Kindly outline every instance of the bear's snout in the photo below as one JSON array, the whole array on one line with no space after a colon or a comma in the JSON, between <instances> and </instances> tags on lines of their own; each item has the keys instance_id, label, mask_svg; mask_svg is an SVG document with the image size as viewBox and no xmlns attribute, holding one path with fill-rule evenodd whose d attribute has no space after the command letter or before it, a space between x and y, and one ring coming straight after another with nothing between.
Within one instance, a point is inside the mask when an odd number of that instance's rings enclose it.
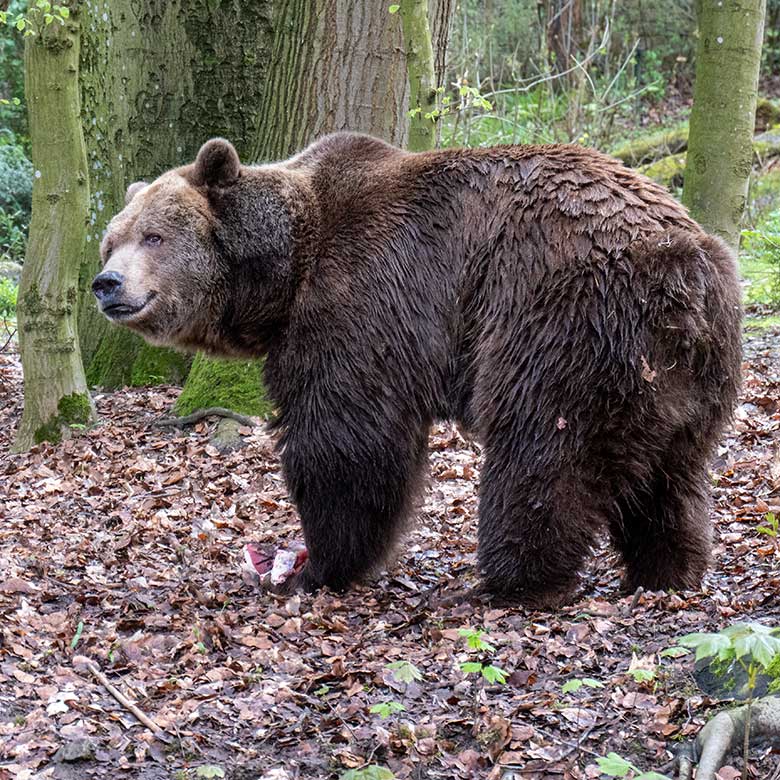
<instances>
[{"instance_id":1,"label":"bear's snout","mask_svg":"<svg viewBox=\"0 0 780 780\"><path fill-rule=\"evenodd\" d=\"M93 292L102 306L106 306L113 298L117 297L121 290L124 280L124 276L114 271L104 271L96 276L92 283L92 288Z\"/></svg>"}]
</instances>

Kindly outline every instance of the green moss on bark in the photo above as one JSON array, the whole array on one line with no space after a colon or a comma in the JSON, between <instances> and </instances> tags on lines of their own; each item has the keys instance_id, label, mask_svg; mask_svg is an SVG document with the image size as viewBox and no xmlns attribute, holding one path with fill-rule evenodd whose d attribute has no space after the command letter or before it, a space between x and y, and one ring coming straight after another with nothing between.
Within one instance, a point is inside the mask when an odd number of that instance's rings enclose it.
<instances>
[{"instance_id":1,"label":"green moss on bark","mask_svg":"<svg viewBox=\"0 0 780 780\"><path fill-rule=\"evenodd\" d=\"M213 406L222 406L247 415L265 417L271 413L272 405L265 395L262 382L262 363L258 361L227 361L208 359L200 354L195 358L184 389L175 406L177 414L186 415L196 410Z\"/></svg>"},{"instance_id":2,"label":"green moss on bark","mask_svg":"<svg viewBox=\"0 0 780 780\"><path fill-rule=\"evenodd\" d=\"M638 170L645 175L657 182L669 188L681 188L683 184L683 179L685 167L686 153L667 156L646 165L639 166Z\"/></svg>"},{"instance_id":3,"label":"green moss on bark","mask_svg":"<svg viewBox=\"0 0 780 780\"><path fill-rule=\"evenodd\" d=\"M88 367L86 373L87 382L91 386L112 389L120 388L130 384L133 366L140 349L141 342L131 331L123 329L118 329L109 337L104 338Z\"/></svg>"},{"instance_id":4,"label":"green moss on bark","mask_svg":"<svg viewBox=\"0 0 780 780\"><path fill-rule=\"evenodd\" d=\"M185 380L192 358L170 349L152 347L144 343L129 330L117 329L109 338L104 338L87 370L87 380L89 385L112 389L128 386L148 386L165 383L181 384Z\"/></svg>"},{"instance_id":5,"label":"green moss on bark","mask_svg":"<svg viewBox=\"0 0 780 780\"><path fill-rule=\"evenodd\" d=\"M688 136L688 124L684 123L678 127L649 134L623 144L611 150L610 155L615 157L627 164L633 166L647 164L665 157L676 154L685 150L687 146Z\"/></svg>"},{"instance_id":6,"label":"green moss on bark","mask_svg":"<svg viewBox=\"0 0 780 780\"><path fill-rule=\"evenodd\" d=\"M63 423L68 425L75 424L85 425L89 422L91 415L91 402L89 396L85 394L74 393L60 399L58 406L59 415Z\"/></svg>"},{"instance_id":7,"label":"green moss on bark","mask_svg":"<svg viewBox=\"0 0 780 780\"><path fill-rule=\"evenodd\" d=\"M135 387L158 385L164 383L182 384L186 378L192 363L192 357L168 348L158 348L142 343L132 366L130 384Z\"/></svg>"},{"instance_id":8,"label":"green moss on bark","mask_svg":"<svg viewBox=\"0 0 780 780\"><path fill-rule=\"evenodd\" d=\"M70 430L72 426L84 427L91 422L93 409L91 400L88 394L73 393L60 399L57 406L58 414L36 429L34 433L34 443L39 444L45 441L58 444Z\"/></svg>"}]
</instances>

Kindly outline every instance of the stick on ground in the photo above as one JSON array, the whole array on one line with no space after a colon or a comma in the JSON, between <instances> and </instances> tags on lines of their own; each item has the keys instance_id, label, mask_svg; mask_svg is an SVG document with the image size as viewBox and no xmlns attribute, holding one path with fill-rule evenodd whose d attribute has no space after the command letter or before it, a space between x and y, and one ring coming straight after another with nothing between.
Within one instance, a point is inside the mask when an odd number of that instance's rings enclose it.
<instances>
[{"instance_id":1,"label":"stick on ground","mask_svg":"<svg viewBox=\"0 0 780 780\"><path fill-rule=\"evenodd\" d=\"M87 669L92 675L108 692L116 701L126 709L141 723L153 732L157 738L167 742L170 738L165 731L145 714L133 703L126 698L118 689L111 684L105 675L94 662L89 659L81 657L77 665L74 658L74 664Z\"/></svg>"}]
</instances>

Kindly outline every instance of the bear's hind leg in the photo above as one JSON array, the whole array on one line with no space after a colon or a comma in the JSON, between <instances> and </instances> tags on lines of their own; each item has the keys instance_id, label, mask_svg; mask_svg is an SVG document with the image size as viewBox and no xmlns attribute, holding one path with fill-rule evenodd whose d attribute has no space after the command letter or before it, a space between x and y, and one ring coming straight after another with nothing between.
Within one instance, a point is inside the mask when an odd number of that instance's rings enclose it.
<instances>
[{"instance_id":1,"label":"bear's hind leg","mask_svg":"<svg viewBox=\"0 0 780 780\"><path fill-rule=\"evenodd\" d=\"M488 449L480 486L479 568L487 588L493 592L517 598L528 607L551 608L565 602L576 590L583 561L590 552L596 536L604 523L604 517L595 502L593 492L575 474L537 468L525 470L516 455Z\"/></svg>"},{"instance_id":2,"label":"bear's hind leg","mask_svg":"<svg viewBox=\"0 0 780 780\"><path fill-rule=\"evenodd\" d=\"M712 531L708 516L707 472L704 463L689 464L669 461L663 468L657 468L650 482L629 488L630 492L618 499L609 527L613 544L622 555L627 569L625 583L627 588L632 591L641 586L647 590L682 589L697 589L709 562L712 537Z\"/></svg>"}]
</instances>

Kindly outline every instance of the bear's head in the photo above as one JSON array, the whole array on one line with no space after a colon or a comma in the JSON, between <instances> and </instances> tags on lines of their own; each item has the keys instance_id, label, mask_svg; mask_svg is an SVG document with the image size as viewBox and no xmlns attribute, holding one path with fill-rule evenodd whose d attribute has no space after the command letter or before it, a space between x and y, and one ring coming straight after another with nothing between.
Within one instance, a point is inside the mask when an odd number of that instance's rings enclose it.
<instances>
[{"instance_id":1,"label":"bear's head","mask_svg":"<svg viewBox=\"0 0 780 780\"><path fill-rule=\"evenodd\" d=\"M129 186L124 209L111 220L101 245L102 270L91 284L101 310L111 321L131 328L152 343L228 355L258 355L266 350L275 330L284 322L293 293L293 232L300 187L295 176L279 166L243 167L233 146L223 139L213 139L202 146L193 164L167 172L150 184L139 182Z\"/></svg>"}]
</instances>

